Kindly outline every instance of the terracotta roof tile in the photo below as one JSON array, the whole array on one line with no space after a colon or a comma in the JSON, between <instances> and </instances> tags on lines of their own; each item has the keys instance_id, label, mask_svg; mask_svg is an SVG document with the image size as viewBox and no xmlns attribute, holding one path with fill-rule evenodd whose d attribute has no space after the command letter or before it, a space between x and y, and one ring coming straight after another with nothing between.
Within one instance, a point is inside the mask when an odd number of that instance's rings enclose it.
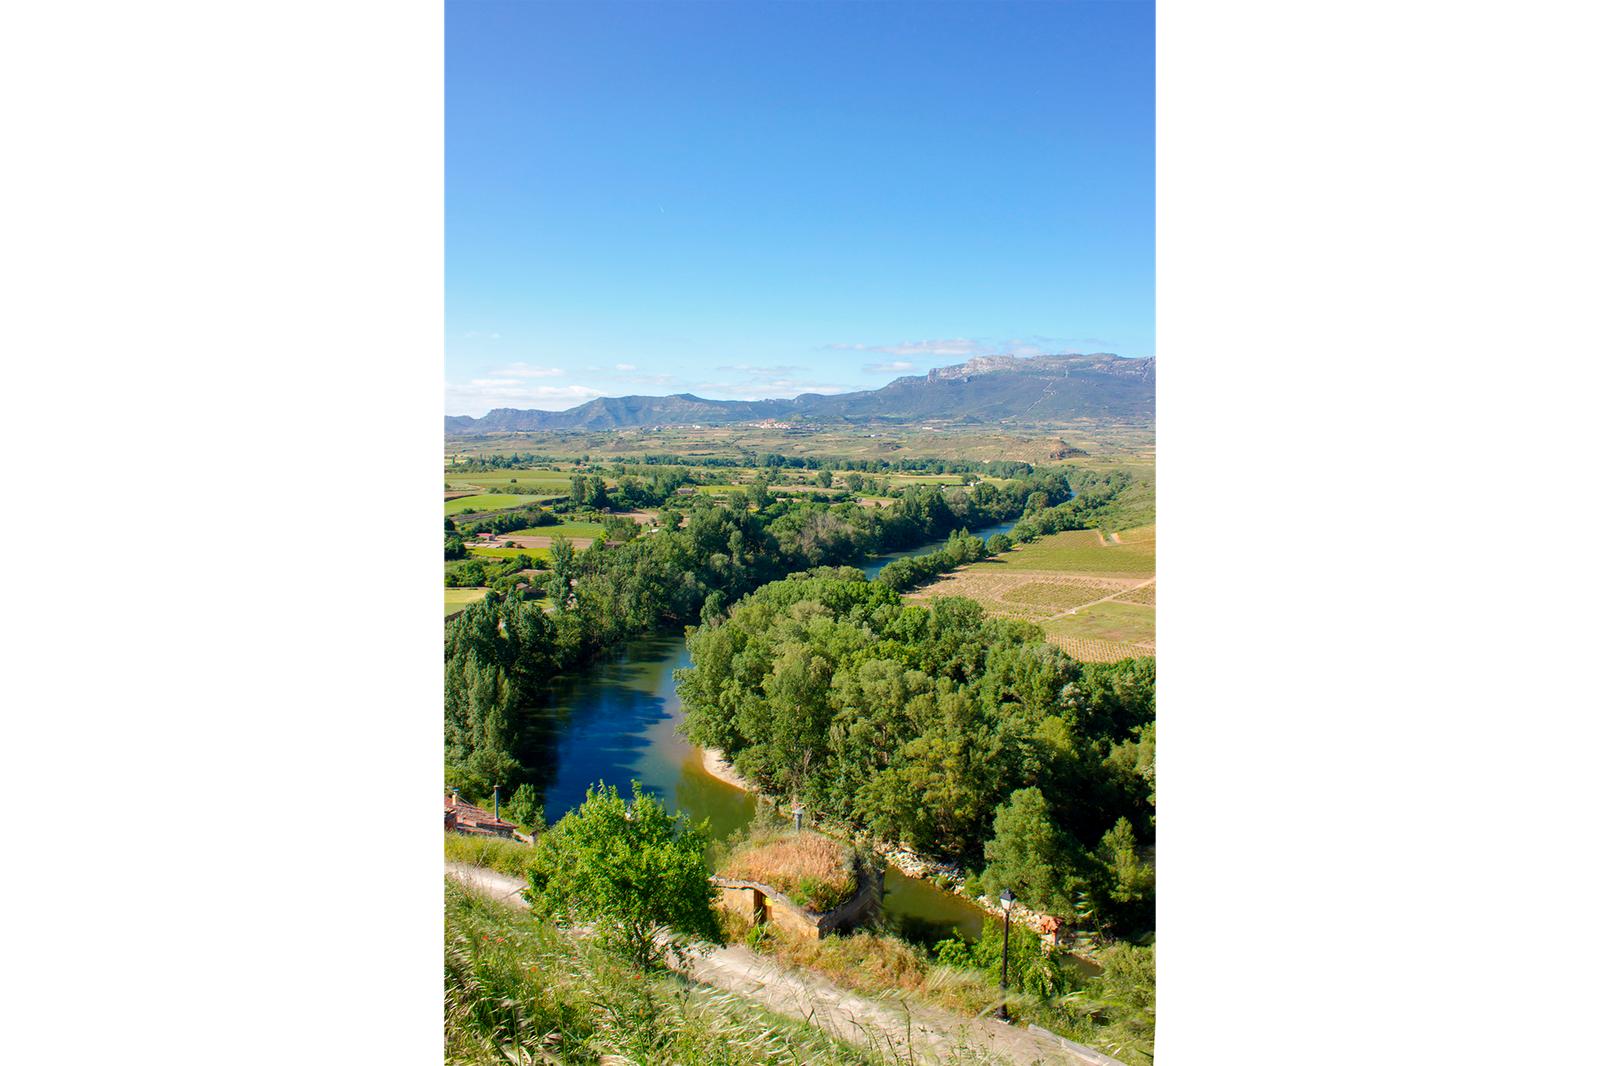
<instances>
[{"instance_id":1,"label":"terracotta roof tile","mask_svg":"<svg viewBox=\"0 0 1600 1066\"><path fill-rule=\"evenodd\" d=\"M510 827L514 824L502 819L497 820L491 812L463 801L458 801L452 809L448 794L445 799L445 807L447 811L453 809L456 813L458 824L471 824L496 827Z\"/></svg>"}]
</instances>

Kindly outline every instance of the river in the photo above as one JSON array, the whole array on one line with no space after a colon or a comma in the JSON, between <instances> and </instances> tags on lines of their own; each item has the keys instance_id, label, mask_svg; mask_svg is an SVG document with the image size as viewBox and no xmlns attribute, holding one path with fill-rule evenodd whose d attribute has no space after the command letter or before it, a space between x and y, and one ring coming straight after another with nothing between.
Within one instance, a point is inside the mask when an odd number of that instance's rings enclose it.
<instances>
[{"instance_id":1,"label":"river","mask_svg":"<svg viewBox=\"0 0 1600 1066\"><path fill-rule=\"evenodd\" d=\"M616 786L626 796L635 779L668 808L696 822L709 818L712 836L720 839L750 823L756 812L756 797L710 775L704 769L700 751L675 732L684 720L672 673L692 665L684 634L664 631L630 640L600 656L580 673L553 682L535 728L545 734L544 762L529 766L536 783L543 785L546 818L552 822L583 803L587 789L598 782ZM907 877L891 867L885 883L884 912L901 919L907 934L921 938L946 935L954 929L970 939L980 936L985 913L969 901L923 880ZM870 578L894 559L938 551L946 542L937 541L912 550L877 558L862 568ZM1014 520L972 531L985 539L1012 530Z\"/></svg>"}]
</instances>

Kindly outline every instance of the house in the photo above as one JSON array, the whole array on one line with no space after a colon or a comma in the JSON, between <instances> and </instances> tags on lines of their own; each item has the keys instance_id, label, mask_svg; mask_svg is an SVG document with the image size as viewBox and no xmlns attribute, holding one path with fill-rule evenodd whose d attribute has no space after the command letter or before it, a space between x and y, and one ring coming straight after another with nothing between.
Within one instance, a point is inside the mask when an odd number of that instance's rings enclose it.
<instances>
[{"instance_id":1,"label":"house","mask_svg":"<svg viewBox=\"0 0 1600 1066\"><path fill-rule=\"evenodd\" d=\"M452 790L445 798L445 829L468 835L492 835L511 839L515 830L514 824L497 818L494 814L459 799L458 790Z\"/></svg>"},{"instance_id":2,"label":"house","mask_svg":"<svg viewBox=\"0 0 1600 1066\"><path fill-rule=\"evenodd\" d=\"M683 496L691 496L696 494L697 489L690 487L685 487L676 489L676 495Z\"/></svg>"}]
</instances>

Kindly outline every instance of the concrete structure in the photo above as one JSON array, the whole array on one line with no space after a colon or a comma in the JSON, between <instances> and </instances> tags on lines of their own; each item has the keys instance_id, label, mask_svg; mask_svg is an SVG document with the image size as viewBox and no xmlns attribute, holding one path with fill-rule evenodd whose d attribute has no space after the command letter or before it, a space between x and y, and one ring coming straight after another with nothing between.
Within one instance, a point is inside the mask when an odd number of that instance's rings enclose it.
<instances>
[{"instance_id":1,"label":"concrete structure","mask_svg":"<svg viewBox=\"0 0 1600 1066\"><path fill-rule=\"evenodd\" d=\"M849 901L826 913L815 914L797 905L779 890L758 882L712 877L712 883L721 890L716 905L755 924L771 923L800 937L819 939L845 926L860 923L876 908L883 894L883 873L868 872L865 876L858 875L858 891Z\"/></svg>"}]
</instances>

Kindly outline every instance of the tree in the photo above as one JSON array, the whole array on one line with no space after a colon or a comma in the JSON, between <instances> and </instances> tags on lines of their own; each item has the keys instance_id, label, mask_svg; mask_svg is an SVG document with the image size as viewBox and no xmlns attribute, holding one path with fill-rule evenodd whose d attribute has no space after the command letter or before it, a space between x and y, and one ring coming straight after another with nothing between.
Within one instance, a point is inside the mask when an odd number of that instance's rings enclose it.
<instances>
[{"instance_id":1,"label":"tree","mask_svg":"<svg viewBox=\"0 0 1600 1066\"><path fill-rule=\"evenodd\" d=\"M1083 868L1084 858L1068 836L1057 829L1050 819L1047 804L1039 788L1029 788L1014 790L1008 803L999 807L994 818L995 837L984 845L985 865L983 883L986 894L995 899L1004 888L1011 888L1026 905L1037 910L1059 911L1070 907L1075 872Z\"/></svg>"},{"instance_id":2,"label":"tree","mask_svg":"<svg viewBox=\"0 0 1600 1066\"><path fill-rule=\"evenodd\" d=\"M576 550L567 538L557 533L552 539L550 551L550 566L553 573L556 590L555 598L558 610L566 610L570 593L569 581L575 574L577 555Z\"/></svg>"},{"instance_id":3,"label":"tree","mask_svg":"<svg viewBox=\"0 0 1600 1066\"><path fill-rule=\"evenodd\" d=\"M599 940L643 966L660 964L669 949L681 956L687 952L683 937L726 945L719 919L712 908L713 890L701 859L708 825L690 826L677 833L677 816L671 814L635 780L631 805L620 798L616 788L602 785L587 791L585 803L540 837L527 869L528 888L522 893L536 916L594 923ZM664 928L680 935L671 940L657 936Z\"/></svg>"},{"instance_id":4,"label":"tree","mask_svg":"<svg viewBox=\"0 0 1600 1066\"><path fill-rule=\"evenodd\" d=\"M530 784L522 783L515 791L505 806L504 811L513 821L536 834L542 833L546 828L544 820L542 799Z\"/></svg>"}]
</instances>

